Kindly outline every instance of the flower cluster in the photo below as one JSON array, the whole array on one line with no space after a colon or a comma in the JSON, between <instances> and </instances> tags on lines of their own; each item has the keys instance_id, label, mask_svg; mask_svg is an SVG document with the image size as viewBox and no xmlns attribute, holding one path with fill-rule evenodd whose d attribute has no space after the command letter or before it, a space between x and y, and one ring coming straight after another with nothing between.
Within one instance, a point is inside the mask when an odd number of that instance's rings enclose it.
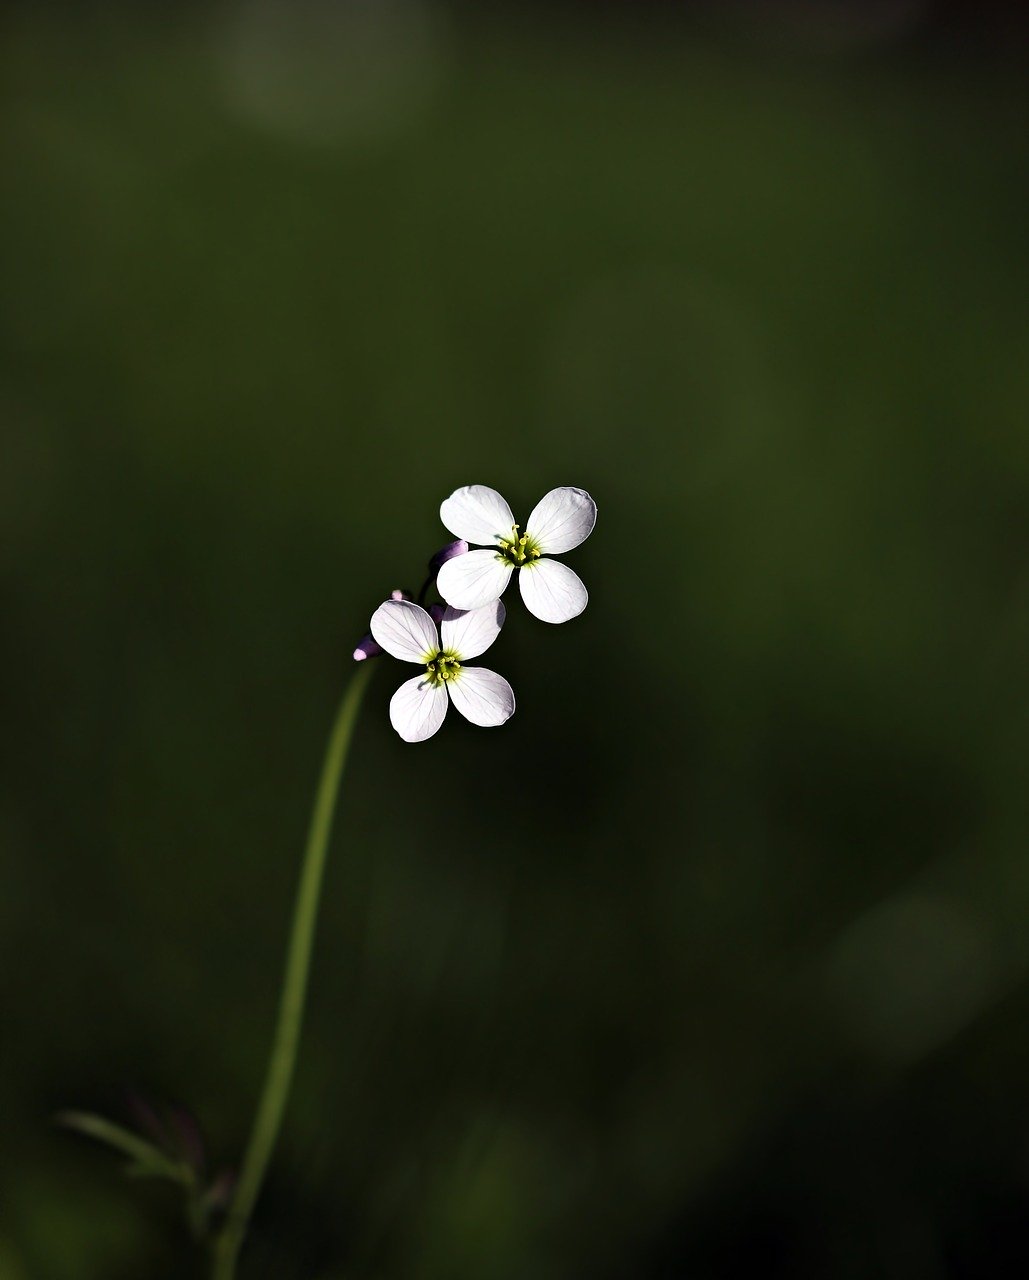
<instances>
[{"instance_id":1,"label":"flower cluster","mask_svg":"<svg viewBox=\"0 0 1029 1280\"><path fill-rule=\"evenodd\" d=\"M466 664L486 651L498 636L507 614L500 598L517 572L522 601L536 618L555 625L580 615L589 597L577 574L552 556L572 550L590 536L596 520L596 504L586 491L572 487L553 488L534 508L522 530L506 500L495 489L475 484L457 490L440 505L441 522L456 537L429 561L429 576L416 601L398 589L371 616L370 631L353 652L358 661L383 653L424 668L422 672L401 685L390 702L390 722L404 741L424 741L440 728L450 703L471 723L488 728L506 723L515 710L515 696L507 680L490 670ZM426 595L434 583L444 603L422 606Z\"/></svg>"}]
</instances>

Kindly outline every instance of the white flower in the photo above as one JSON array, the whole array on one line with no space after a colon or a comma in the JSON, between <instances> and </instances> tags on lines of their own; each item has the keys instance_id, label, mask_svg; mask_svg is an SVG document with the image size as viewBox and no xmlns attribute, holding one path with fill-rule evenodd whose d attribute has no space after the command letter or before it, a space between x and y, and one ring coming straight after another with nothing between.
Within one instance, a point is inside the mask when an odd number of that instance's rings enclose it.
<instances>
[{"instance_id":1,"label":"white flower","mask_svg":"<svg viewBox=\"0 0 1029 1280\"><path fill-rule=\"evenodd\" d=\"M549 557L575 548L589 536L596 522L596 504L586 491L571 486L552 489L533 509L522 535L506 500L491 487L473 485L460 488L441 504L440 515L445 526L460 539L492 549L471 551L445 563L438 572L437 587L444 600L457 609L477 609L499 598L518 569L521 595L529 611L544 622L562 623L583 612L589 595L575 572Z\"/></svg>"},{"instance_id":2,"label":"white flower","mask_svg":"<svg viewBox=\"0 0 1029 1280\"><path fill-rule=\"evenodd\" d=\"M370 621L371 632L378 645L395 658L425 666L425 672L403 683L390 701L390 720L403 740L416 743L432 736L444 721L449 700L471 723L488 728L506 723L515 710L515 698L509 682L490 670L464 666L466 660L482 654L495 640L505 619L505 608L499 600L469 612L448 607L444 612L439 630L428 612L413 602L389 600L377 608Z\"/></svg>"}]
</instances>

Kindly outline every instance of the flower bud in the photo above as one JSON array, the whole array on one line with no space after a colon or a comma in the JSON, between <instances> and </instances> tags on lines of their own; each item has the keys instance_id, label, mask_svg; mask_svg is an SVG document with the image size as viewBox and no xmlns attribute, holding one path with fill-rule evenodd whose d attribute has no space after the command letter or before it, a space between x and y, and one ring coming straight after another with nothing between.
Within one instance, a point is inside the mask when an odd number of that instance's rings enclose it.
<instances>
[{"instance_id":1,"label":"flower bud","mask_svg":"<svg viewBox=\"0 0 1029 1280\"><path fill-rule=\"evenodd\" d=\"M469 550L469 543L463 539L458 539L447 544L439 550L431 557L428 565L430 574L435 575L446 562L458 556L466 554Z\"/></svg>"},{"instance_id":2,"label":"flower bud","mask_svg":"<svg viewBox=\"0 0 1029 1280\"><path fill-rule=\"evenodd\" d=\"M358 643L353 652L353 660L359 662L377 656L383 652L382 648L379 646L370 634L366 634Z\"/></svg>"}]
</instances>

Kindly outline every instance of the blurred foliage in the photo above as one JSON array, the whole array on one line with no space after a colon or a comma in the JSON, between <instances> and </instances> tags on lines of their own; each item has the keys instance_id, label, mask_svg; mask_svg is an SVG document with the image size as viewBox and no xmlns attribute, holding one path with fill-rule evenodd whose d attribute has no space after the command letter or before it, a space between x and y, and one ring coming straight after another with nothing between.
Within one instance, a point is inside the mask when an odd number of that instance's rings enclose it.
<instances>
[{"instance_id":1,"label":"blurred foliage","mask_svg":"<svg viewBox=\"0 0 1029 1280\"><path fill-rule=\"evenodd\" d=\"M456 722L422 749L398 743L385 716L396 669L376 674L345 790L297 1088L243 1269L244 1280L557 1280L564 1277L996 1277L1022 1251L1029 1184L1029 873L1025 800L1027 573L1026 107L1017 52L935 39L928 5L835 6L847 21L821 27L813 6L728 7L531 11L518 18L410 4L245 2L206 8L9 6L0 20L3 304L0 368L0 576L5 604L0 856L1 1280L158 1280L202 1273L169 1187L124 1183L114 1158L51 1124L70 1105L122 1118L129 1088L189 1105L219 1166L237 1159L264 1064L290 897L324 736L370 609L444 541L437 503L459 483L493 483L524 513L553 484L584 485L600 503L598 531L573 560L593 593L581 620L551 631L514 608L495 655L520 697L516 719L492 737Z\"/></svg>"}]
</instances>

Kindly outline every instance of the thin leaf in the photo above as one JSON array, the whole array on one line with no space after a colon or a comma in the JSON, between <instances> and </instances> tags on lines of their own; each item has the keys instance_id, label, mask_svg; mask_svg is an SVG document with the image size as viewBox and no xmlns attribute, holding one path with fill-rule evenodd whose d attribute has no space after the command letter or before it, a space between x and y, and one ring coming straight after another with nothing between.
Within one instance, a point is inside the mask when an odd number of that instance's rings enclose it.
<instances>
[{"instance_id":1,"label":"thin leaf","mask_svg":"<svg viewBox=\"0 0 1029 1280\"><path fill-rule=\"evenodd\" d=\"M62 1125L111 1147L128 1158L127 1174L136 1177L162 1177L187 1186L193 1183L193 1173L184 1163L172 1161L154 1145L127 1129L95 1114L68 1110L59 1114L55 1119Z\"/></svg>"}]
</instances>

